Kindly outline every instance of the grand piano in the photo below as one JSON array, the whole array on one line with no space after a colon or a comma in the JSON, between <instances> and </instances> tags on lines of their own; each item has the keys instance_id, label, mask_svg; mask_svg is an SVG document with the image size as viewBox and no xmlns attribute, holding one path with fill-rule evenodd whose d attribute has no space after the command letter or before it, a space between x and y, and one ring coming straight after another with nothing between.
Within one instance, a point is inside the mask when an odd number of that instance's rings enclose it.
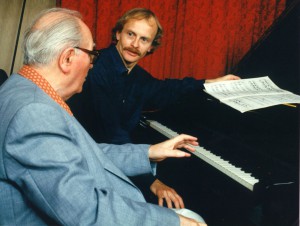
<instances>
[{"instance_id":1,"label":"grand piano","mask_svg":"<svg viewBox=\"0 0 300 226\"><path fill-rule=\"evenodd\" d=\"M146 112L141 120L141 124L134 133L134 142L139 143L157 143L177 133L184 133L198 137L202 149L198 153L206 152L229 165L233 170L250 175L252 186L244 186L244 178L234 178L216 165L204 159L199 155L195 155L187 159L168 159L159 165L158 177L167 184L174 187L184 198L186 207L199 212L206 220L208 225L223 226L295 226L299 224L299 106L295 107L279 105L242 113L221 103L212 97L204 93L196 93L184 97L166 109L153 112ZM299 3L292 6L279 18L271 29L231 72L243 78L250 78L264 76L269 76L279 87L300 95L299 70L299 37Z\"/></svg>"}]
</instances>

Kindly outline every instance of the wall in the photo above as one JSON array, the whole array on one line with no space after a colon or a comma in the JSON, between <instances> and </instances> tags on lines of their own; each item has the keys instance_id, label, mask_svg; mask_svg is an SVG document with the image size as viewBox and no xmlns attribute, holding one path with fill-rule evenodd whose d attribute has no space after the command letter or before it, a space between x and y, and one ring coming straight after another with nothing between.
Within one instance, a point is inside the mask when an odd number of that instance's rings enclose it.
<instances>
[{"instance_id":1,"label":"wall","mask_svg":"<svg viewBox=\"0 0 300 226\"><path fill-rule=\"evenodd\" d=\"M0 64L0 68L5 70L7 74L18 71L22 65L23 55L21 47L23 39L23 35L25 30L32 20L37 13L44 9L49 8L56 6L56 0L0 0ZM18 34L20 35L18 39Z\"/></svg>"}]
</instances>

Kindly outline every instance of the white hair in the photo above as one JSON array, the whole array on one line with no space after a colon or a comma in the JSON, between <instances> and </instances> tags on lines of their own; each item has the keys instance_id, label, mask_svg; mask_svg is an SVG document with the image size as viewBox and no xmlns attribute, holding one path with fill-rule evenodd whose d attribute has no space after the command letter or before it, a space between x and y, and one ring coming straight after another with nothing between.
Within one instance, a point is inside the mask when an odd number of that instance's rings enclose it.
<instances>
[{"instance_id":1,"label":"white hair","mask_svg":"<svg viewBox=\"0 0 300 226\"><path fill-rule=\"evenodd\" d=\"M25 33L24 41L23 45L24 51L24 58L23 63L29 65L46 65L50 63L57 58L61 52L65 49L69 47L74 47L79 46L82 39L81 27L80 26L81 15L79 12L67 9L59 8L52 8L47 10L43 11L39 14ZM40 26L39 22L47 15L52 13L56 13L55 19L48 23L40 23L44 26Z\"/></svg>"}]
</instances>

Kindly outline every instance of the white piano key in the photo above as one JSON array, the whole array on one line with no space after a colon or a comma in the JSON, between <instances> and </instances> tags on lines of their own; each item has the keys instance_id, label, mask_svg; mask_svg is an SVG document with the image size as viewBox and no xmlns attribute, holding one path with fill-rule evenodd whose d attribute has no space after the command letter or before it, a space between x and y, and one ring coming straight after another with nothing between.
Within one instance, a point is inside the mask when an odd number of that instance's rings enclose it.
<instances>
[{"instance_id":1,"label":"white piano key","mask_svg":"<svg viewBox=\"0 0 300 226\"><path fill-rule=\"evenodd\" d=\"M202 147L200 146L196 146L198 147L194 147L196 151L191 153L195 154L195 155L222 172L230 177L250 190L253 191L254 184L258 183L260 181L259 180L255 178L249 173L244 172L241 168L236 167L230 163L231 162L225 160ZM163 125L155 121L149 120L147 121L151 127L159 132L169 138L172 138L180 134L175 132Z\"/></svg>"}]
</instances>

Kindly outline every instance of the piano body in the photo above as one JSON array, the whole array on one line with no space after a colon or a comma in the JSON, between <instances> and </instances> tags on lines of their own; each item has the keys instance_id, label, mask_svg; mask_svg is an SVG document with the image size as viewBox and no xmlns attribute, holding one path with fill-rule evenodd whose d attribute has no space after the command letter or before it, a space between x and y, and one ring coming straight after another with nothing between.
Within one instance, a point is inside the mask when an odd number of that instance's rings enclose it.
<instances>
[{"instance_id":1,"label":"piano body","mask_svg":"<svg viewBox=\"0 0 300 226\"><path fill-rule=\"evenodd\" d=\"M153 143L165 140L165 135L176 133L183 133L197 136L201 145L205 150L227 162L229 166L252 175L253 186L245 186L222 171L221 167L216 167L194 155L188 159L168 159L160 164L158 174L159 178L167 184L174 187L184 198L186 207L199 212L207 221L208 225L223 226L275 226L298 226L299 218L299 113L300 106L292 107L281 105L242 113L221 103L205 93L184 96L180 101L166 109L153 113L145 113L147 123L151 122L152 127L138 128L135 138L137 143ZM278 20L270 32L241 62L232 72L244 78L268 76L281 88L300 95L299 64L299 31L299 4L295 4L287 14ZM168 132L159 132L156 122L167 128Z\"/></svg>"}]
</instances>

